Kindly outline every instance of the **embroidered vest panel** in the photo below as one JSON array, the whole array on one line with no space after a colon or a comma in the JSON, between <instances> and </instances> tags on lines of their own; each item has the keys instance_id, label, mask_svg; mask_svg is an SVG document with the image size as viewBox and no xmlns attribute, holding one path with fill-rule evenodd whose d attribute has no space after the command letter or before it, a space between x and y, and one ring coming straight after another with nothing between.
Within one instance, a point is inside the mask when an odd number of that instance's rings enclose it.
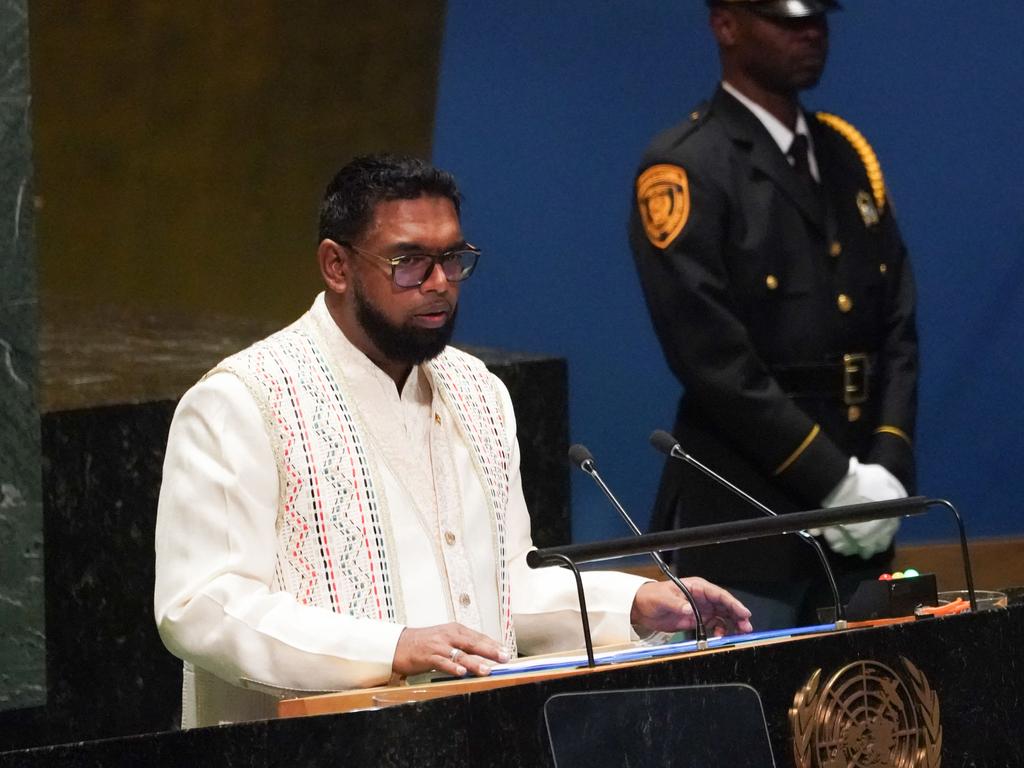
<instances>
[{"instance_id":1,"label":"embroidered vest panel","mask_svg":"<svg viewBox=\"0 0 1024 768\"><path fill-rule=\"evenodd\" d=\"M443 353L427 364L437 391L450 412L455 414L460 431L471 450L477 472L484 484L493 528L499 599L499 615L502 621L502 641L514 656L516 649L511 607L511 589L508 565L507 507L510 490L510 465L512 454L500 398L495 390L494 379L480 360L454 348L448 346Z\"/></svg>"},{"instance_id":2,"label":"embroidered vest panel","mask_svg":"<svg viewBox=\"0 0 1024 768\"><path fill-rule=\"evenodd\" d=\"M228 358L210 372L227 371L240 378L260 408L276 459L279 481L277 565L272 589L287 591L302 603L353 616L399 622L404 620L401 595L397 593L390 563L392 541L373 459L365 436L360 433L357 406L346 398L341 376L334 373L313 319L308 314L290 326ZM480 361L450 347L428 365L437 393L458 424L486 493L494 534L503 640L510 649L515 649L506 545L506 510L509 496L511 451L501 405L492 377Z\"/></svg>"},{"instance_id":3,"label":"embroidered vest panel","mask_svg":"<svg viewBox=\"0 0 1024 768\"><path fill-rule=\"evenodd\" d=\"M273 589L292 593L299 602L358 617L394 621L399 619L388 561L387 531L381 520L381 505L372 478L371 458L356 427L353 412L305 318L227 359L211 372L228 371L239 377L259 405L276 459L279 480L278 525L278 553Z\"/></svg>"}]
</instances>

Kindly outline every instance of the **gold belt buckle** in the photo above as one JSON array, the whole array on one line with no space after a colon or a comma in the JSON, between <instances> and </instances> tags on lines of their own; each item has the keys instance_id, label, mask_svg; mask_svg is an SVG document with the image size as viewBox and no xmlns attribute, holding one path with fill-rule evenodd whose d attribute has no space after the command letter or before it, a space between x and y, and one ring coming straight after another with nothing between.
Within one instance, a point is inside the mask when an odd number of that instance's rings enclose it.
<instances>
[{"instance_id":1,"label":"gold belt buckle","mask_svg":"<svg viewBox=\"0 0 1024 768\"><path fill-rule=\"evenodd\" d=\"M843 401L847 406L860 405L868 399L868 388L869 366L867 353L850 353L843 355Z\"/></svg>"}]
</instances>

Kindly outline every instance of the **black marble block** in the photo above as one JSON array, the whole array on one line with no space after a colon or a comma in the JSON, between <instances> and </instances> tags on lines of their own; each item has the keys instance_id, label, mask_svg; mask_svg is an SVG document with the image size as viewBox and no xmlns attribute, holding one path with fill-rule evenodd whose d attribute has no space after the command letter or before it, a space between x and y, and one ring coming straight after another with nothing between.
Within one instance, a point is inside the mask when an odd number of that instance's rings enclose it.
<instances>
[{"instance_id":1,"label":"black marble block","mask_svg":"<svg viewBox=\"0 0 1024 768\"><path fill-rule=\"evenodd\" d=\"M829 673L857 660L873 660L901 670L901 656L910 659L924 674L938 699L942 729L942 765L990 768L1024 765L1024 744L1019 731L1024 718L1024 664L1018 651L1024 636L1024 606L1015 605L1005 610L839 633L789 642L737 648L726 652L687 657L393 707L381 710L242 724L0 754L0 765L15 768L46 766L174 766L204 764L252 766L327 766L350 765L399 766L546 766L552 764L542 712L548 697L560 693L728 683L748 684L759 692L777 766L794 764L788 717L794 695L817 668ZM712 757L679 754L678 766L718 766ZM730 763L729 768L762 768L766 764L752 752L747 762Z\"/></svg>"},{"instance_id":2,"label":"black marble block","mask_svg":"<svg viewBox=\"0 0 1024 768\"><path fill-rule=\"evenodd\" d=\"M43 419L46 600L48 694L46 706L0 715L0 741L18 744L44 744L175 728L180 707L181 664L164 649L156 633L152 609L154 524L164 446L174 402L167 402L104 407L46 414Z\"/></svg>"},{"instance_id":3,"label":"black marble block","mask_svg":"<svg viewBox=\"0 0 1024 768\"><path fill-rule=\"evenodd\" d=\"M0 713L0 750L175 729L180 719L181 663L167 652L158 637L151 608L154 578L153 546L157 501L167 433L179 395L220 359L274 329L262 324L219 318L185 319L146 315L129 318L110 309L75 314L73 307L60 326L43 329L44 412L42 426L44 534L48 546L45 560L47 705ZM568 437L566 361L493 350L474 350L507 385L517 412L524 482L536 540L543 546L569 542L568 466L564 460Z\"/></svg>"},{"instance_id":4,"label":"black marble block","mask_svg":"<svg viewBox=\"0 0 1024 768\"><path fill-rule=\"evenodd\" d=\"M568 406L568 369L565 359L538 357L489 349L467 348L469 352L481 358L508 388L515 410L521 458L521 469L524 495L531 518L531 534L534 542L539 548L571 542L570 493L569 470L567 460L569 427Z\"/></svg>"}]
</instances>

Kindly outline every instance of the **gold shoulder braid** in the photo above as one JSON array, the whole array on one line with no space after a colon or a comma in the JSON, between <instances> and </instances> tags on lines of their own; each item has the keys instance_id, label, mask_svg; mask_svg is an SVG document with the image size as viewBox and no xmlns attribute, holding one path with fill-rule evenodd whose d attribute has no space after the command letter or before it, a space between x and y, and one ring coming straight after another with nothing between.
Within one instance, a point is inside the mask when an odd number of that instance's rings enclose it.
<instances>
[{"instance_id":1,"label":"gold shoulder braid","mask_svg":"<svg viewBox=\"0 0 1024 768\"><path fill-rule=\"evenodd\" d=\"M885 182L879 162L873 149L865 138L852 124L833 114L823 112L819 112L815 114L819 122L832 128L850 143L858 154L865 168L879 215L884 211L886 200Z\"/></svg>"}]
</instances>

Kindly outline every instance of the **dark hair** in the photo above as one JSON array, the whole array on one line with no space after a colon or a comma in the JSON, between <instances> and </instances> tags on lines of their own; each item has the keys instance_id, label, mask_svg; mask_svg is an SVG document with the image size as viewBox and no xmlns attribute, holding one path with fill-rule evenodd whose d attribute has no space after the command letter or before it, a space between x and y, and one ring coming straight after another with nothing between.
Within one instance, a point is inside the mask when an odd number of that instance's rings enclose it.
<instances>
[{"instance_id":1,"label":"dark hair","mask_svg":"<svg viewBox=\"0 0 1024 768\"><path fill-rule=\"evenodd\" d=\"M375 205L383 201L418 198L423 195L445 197L453 202L457 215L460 211L461 197L453 176L415 157L386 154L374 154L356 157L339 171L326 188L319 213L319 240L331 239L337 242L353 241L359 237L370 223Z\"/></svg>"}]
</instances>

